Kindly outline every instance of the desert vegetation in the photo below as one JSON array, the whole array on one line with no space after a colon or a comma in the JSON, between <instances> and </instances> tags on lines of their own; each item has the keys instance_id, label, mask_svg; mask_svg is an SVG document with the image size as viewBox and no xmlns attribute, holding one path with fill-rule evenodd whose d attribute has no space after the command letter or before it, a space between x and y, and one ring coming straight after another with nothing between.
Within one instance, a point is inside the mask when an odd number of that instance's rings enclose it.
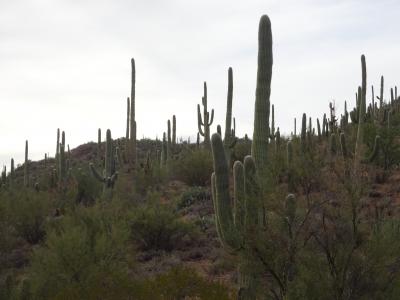
<instances>
[{"instance_id":1,"label":"desert vegetation","mask_svg":"<svg viewBox=\"0 0 400 300\"><path fill-rule=\"evenodd\" d=\"M339 114L333 103L327 103L327 113L316 119L303 115L290 134L282 134L275 123L275 109L270 99L273 62L271 21L265 14L260 20L258 32L258 57L253 136L236 136L236 122L232 110L234 75L232 68L228 68L226 118L224 132L219 124L213 134L214 111L208 103L206 81L201 101L193 111L198 123L197 141L178 140L179 121L172 110L161 140L137 139L135 112L135 59L131 60L131 96L127 99L126 136L114 139L110 130L106 130L105 141L99 128L96 141L69 150L64 131L57 129L55 156L45 155L42 161L29 160L29 143L25 143L25 163L16 167L12 158L10 171L3 168L0 191L0 299L319 299L400 299L400 227L399 210L400 192L398 185L400 178L400 99L394 86L386 96L383 75L376 96L373 85L367 85L367 58L361 54L360 86L356 88L356 106Z\"/></svg>"}]
</instances>

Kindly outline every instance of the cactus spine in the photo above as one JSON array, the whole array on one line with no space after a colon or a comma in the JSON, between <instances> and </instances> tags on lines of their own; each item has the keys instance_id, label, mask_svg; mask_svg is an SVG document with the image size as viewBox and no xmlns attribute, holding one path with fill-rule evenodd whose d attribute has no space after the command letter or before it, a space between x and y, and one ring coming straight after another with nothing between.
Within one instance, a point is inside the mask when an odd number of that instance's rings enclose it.
<instances>
[{"instance_id":1,"label":"cactus spine","mask_svg":"<svg viewBox=\"0 0 400 300\"><path fill-rule=\"evenodd\" d=\"M203 87L204 93L202 98L203 112L203 117L202 117L200 109L200 105L198 104L197 108L198 114L198 130L200 134L204 137L204 145L206 148L210 148L210 126L212 125L214 117L214 109L211 110L211 116L207 109L207 85L205 81ZM204 130L202 128L203 126Z\"/></svg>"},{"instance_id":2,"label":"cactus spine","mask_svg":"<svg viewBox=\"0 0 400 300\"><path fill-rule=\"evenodd\" d=\"M253 141L252 144L251 153L256 165L258 171L261 175L266 171L268 148L269 116L271 85L273 59L272 46L272 40L271 23L269 17L265 15L261 19L259 24L258 41L258 57L257 80L254 119Z\"/></svg>"}]
</instances>

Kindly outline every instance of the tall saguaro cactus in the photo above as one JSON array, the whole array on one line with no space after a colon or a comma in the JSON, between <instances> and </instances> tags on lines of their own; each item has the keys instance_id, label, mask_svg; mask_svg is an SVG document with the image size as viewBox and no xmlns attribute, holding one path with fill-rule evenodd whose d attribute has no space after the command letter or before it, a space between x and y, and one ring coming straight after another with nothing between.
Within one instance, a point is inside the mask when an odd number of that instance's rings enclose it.
<instances>
[{"instance_id":1,"label":"tall saguaro cactus","mask_svg":"<svg viewBox=\"0 0 400 300\"><path fill-rule=\"evenodd\" d=\"M173 115L172 124L172 147L174 148L176 145L176 117L177 116Z\"/></svg>"},{"instance_id":2,"label":"tall saguaro cactus","mask_svg":"<svg viewBox=\"0 0 400 300\"><path fill-rule=\"evenodd\" d=\"M26 140L25 145L25 155L24 172L24 186L27 187L29 186L29 171L28 150L28 140Z\"/></svg>"},{"instance_id":3,"label":"tall saguaro cactus","mask_svg":"<svg viewBox=\"0 0 400 300\"><path fill-rule=\"evenodd\" d=\"M207 85L205 81L203 87L204 93L202 98L203 112L203 116L202 116L200 108L200 107L199 103L197 107L198 115L198 130L200 134L204 137L204 146L207 148L211 147L210 146L210 126L212 125L214 117L214 109L211 110L211 116L210 114L207 107Z\"/></svg>"},{"instance_id":4,"label":"tall saguaro cactus","mask_svg":"<svg viewBox=\"0 0 400 300\"><path fill-rule=\"evenodd\" d=\"M92 162L90 165L90 168L94 177L103 183L103 193L109 200L112 196L112 190L114 186L116 180L118 176L118 172L116 172L116 162L115 158L116 156L114 151L113 142L110 129L108 129L106 133L106 138L105 161L105 167L102 174L98 173Z\"/></svg>"},{"instance_id":5,"label":"tall saguaro cactus","mask_svg":"<svg viewBox=\"0 0 400 300\"><path fill-rule=\"evenodd\" d=\"M130 118L130 152L130 161L134 169L135 167L136 169L137 159L137 130L135 116L135 86L136 78L135 61L132 57L131 62L131 91Z\"/></svg>"},{"instance_id":6,"label":"tall saguaro cactus","mask_svg":"<svg viewBox=\"0 0 400 300\"><path fill-rule=\"evenodd\" d=\"M271 23L269 17L265 15L262 16L259 24L258 41L258 58L257 81L254 118L254 124L253 139L251 153L256 165L257 169L260 174L264 173L266 169L268 148L268 140L269 114L271 86L272 70L273 60Z\"/></svg>"},{"instance_id":7,"label":"tall saguaro cactus","mask_svg":"<svg viewBox=\"0 0 400 300\"><path fill-rule=\"evenodd\" d=\"M226 117L225 124L224 145L225 153L228 164L230 167L231 150L235 145L237 141L236 137L235 136L235 123L234 121L234 126L232 130L232 116L233 82L233 72L231 67L229 67L228 72L228 85L227 102Z\"/></svg>"},{"instance_id":8,"label":"tall saguaro cactus","mask_svg":"<svg viewBox=\"0 0 400 300\"><path fill-rule=\"evenodd\" d=\"M364 151L363 139L364 137L364 119L366 111L366 82L367 78L366 69L366 63L365 56L363 55L361 56L362 74L362 84L361 89L359 86L358 93L359 100L360 106L359 104L360 109L359 112L358 125L357 138L355 152L355 161L354 159L356 173L358 171L360 162L361 162Z\"/></svg>"}]
</instances>

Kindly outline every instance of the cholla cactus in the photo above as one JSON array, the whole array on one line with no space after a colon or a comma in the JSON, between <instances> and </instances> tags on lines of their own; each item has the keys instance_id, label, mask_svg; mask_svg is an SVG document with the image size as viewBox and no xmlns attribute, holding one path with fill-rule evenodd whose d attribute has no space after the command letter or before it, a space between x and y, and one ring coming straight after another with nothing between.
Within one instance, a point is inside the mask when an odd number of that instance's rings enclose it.
<instances>
[{"instance_id":1,"label":"cholla cactus","mask_svg":"<svg viewBox=\"0 0 400 300\"><path fill-rule=\"evenodd\" d=\"M212 125L214 117L214 109L211 110L211 116L210 114L207 107L207 85L205 81L204 84L204 94L202 98L203 112L203 118L200 110L200 106L199 103L197 107L198 115L198 130L200 134L204 137L204 146L207 148L211 147L210 146L210 126Z\"/></svg>"}]
</instances>

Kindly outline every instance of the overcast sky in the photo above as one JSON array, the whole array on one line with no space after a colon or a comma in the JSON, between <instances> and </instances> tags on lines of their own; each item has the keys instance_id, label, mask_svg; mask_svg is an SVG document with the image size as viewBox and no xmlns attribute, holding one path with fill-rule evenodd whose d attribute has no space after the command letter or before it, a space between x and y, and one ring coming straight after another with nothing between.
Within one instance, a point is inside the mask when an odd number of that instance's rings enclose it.
<instances>
[{"instance_id":1,"label":"overcast sky","mask_svg":"<svg viewBox=\"0 0 400 300\"><path fill-rule=\"evenodd\" d=\"M275 106L276 124L285 134L293 130L293 119L305 112L313 117L319 117L328 110L329 101L335 100L338 110L342 112L344 99L354 104L354 94L361 80L360 55L364 53L367 61L368 85L379 85L380 74L385 76L386 97L390 87L399 84L400 26L399 22L400 0L335 1L331 0L259 0L244 1L186 0L107 0L0 0L0 164L8 164L11 157L22 163L25 139L29 139L30 159L42 158L47 151L53 156L56 148L56 128L65 129L67 143L73 148L85 142L96 140L98 127L112 130L113 138L125 136L126 98L130 93L130 57L136 59L136 112L138 137L160 137L166 129L167 120L175 113L177 117L177 135L186 137L197 133L196 105L201 101L203 81L207 81L209 106L215 110L214 132L217 124L224 126L227 86L227 70L230 65L233 69L234 85L233 113L236 118L237 135L252 134L256 79L258 21L262 14L269 14L272 24L274 59L271 101Z\"/></svg>"}]
</instances>

